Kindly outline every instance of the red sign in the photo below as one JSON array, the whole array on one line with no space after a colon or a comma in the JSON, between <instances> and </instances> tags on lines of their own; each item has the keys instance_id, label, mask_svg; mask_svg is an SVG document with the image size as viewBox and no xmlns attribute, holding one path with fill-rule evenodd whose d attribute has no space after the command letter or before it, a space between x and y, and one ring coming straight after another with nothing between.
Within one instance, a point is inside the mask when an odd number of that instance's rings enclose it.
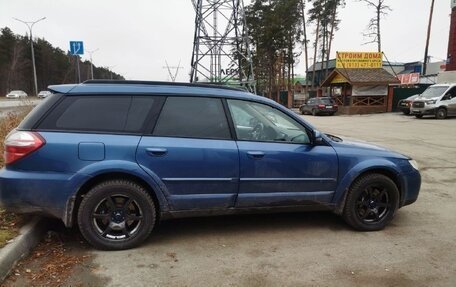
<instances>
[{"instance_id":1,"label":"red sign","mask_svg":"<svg viewBox=\"0 0 456 287\"><path fill-rule=\"evenodd\" d=\"M400 80L402 85L409 85L418 84L420 81L420 74L418 73L412 73L410 74L402 74L397 76L399 80Z\"/></svg>"}]
</instances>

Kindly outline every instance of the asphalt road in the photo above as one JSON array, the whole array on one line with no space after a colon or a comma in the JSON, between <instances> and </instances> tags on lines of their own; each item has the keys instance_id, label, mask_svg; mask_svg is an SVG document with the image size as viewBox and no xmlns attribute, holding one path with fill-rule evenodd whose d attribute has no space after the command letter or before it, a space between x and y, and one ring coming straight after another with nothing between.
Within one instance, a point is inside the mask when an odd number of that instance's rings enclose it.
<instances>
[{"instance_id":1,"label":"asphalt road","mask_svg":"<svg viewBox=\"0 0 456 287\"><path fill-rule=\"evenodd\" d=\"M304 117L323 131L372 142L412 156L422 166L423 186L417 203L399 210L393 222L383 231L366 233L353 231L338 217L330 213L309 213L262 215L185 219L163 222L145 244L133 250L113 252L102 252L85 248L72 251L91 255L90 268L77 268L66 284L72 285L143 286L358 286L456 286L456 188L456 118L441 121L433 119L418 119L397 114L379 114L362 116Z\"/></svg>"}]
</instances>

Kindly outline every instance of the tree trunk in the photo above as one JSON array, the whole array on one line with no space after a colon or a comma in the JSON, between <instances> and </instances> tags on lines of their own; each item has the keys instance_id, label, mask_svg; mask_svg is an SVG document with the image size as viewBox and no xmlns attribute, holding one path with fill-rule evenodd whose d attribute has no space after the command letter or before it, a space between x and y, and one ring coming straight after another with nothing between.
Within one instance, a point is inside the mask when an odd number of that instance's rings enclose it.
<instances>
[{"instance_id":1,"label":"tree trunk","mask_svg":"<svg viewBox=\"0 0 456 287\"><path fill-rule=\"evenodd\" d=\"M316 67L316 61L317 55L318 43L320 27L320 20L321 14L317 19L316 38L315 37L314 50L313 68L312 75L312 80L311 87L313 91L315 87Z\"/></svg>"},{"instance_id":2,"label":"tree trunk","mask_svg":"<svg viewBox=\"0 0 456 287\"><path fill-rule=\"evenodd\" d=\"M378 47L378 51L379 53L382 52L381 43L381 27L380 23L381 19L380 18L381 16L382 2L379 2L379 5L377 7L377 33Z\"/></svg>"},{"instance_id":3,"label":"tree trunk","mask_svg":"<svg viewBox=\"0 0 456 287\"><path fill-rule=\"evenodd\" d=\"M330 55L332 46L332 41L334 37L334 31L336 23L337 9L339 5L339 1L336 1L332 16L331 23L331 31L330 31L328 47L327 54L325 72L325 80L328 76L329 68Z\"/></svg>"},{"instance_id":4,"label":"tree trunk","mask_svg":"<svg viewBox=\"0 0 456 287\"><path fill-rule=\"evenodd\" d=\"M307 96L308 89L307 82L307 76L309 68L308 63L308 47L307 40L308 42L306 29L305 10L305 0L301 0L302 19L303 23L303 28L304 44L305 64L305 69L306 67L305 74L305 82L304 84L305 96Z\"/></svg>"}]
</instances>

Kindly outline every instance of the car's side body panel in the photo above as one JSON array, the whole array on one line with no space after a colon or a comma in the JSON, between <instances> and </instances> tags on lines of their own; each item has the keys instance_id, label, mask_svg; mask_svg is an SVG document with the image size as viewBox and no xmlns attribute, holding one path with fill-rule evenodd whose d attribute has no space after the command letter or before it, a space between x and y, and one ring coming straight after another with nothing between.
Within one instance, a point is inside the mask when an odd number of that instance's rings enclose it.
<instances>
[{"instance_id":1,"label":"car's side body panel","mask_svg":"<svg viewBox=\"0 0 456 287\"><path fill-rule=\"evenodd\" d=\"M318 146L287 143L275 143L239 141L238 145L240 154L240 187L236 207L280 206L299 205L315 203L328 203L336 189L337 184L338 164L337 156L332 146ZM255 152L261 152L261 157L256 156Z\"/></svg>"}]
</instances>

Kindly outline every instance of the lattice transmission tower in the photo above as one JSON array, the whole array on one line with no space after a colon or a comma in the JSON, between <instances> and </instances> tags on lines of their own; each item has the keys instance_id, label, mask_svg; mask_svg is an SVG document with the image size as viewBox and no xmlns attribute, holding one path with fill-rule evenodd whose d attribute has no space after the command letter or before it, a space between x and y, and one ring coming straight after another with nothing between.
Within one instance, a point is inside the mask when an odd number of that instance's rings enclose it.
<instances>
[{"instance_id":1,"label":"lattice transmission tower","mask_svg":"<svg viewBox=\"0 0 456 287\"><path fill-rule=\"evenodd\" d=\"M203 82L214 83L245 88L252 92L255 92L255 83L253 71L253 67L246 22L245 17L243 0L191 0L196 13L193 51L191 65L190 82Z\"/></svg>"}]
</instances>

